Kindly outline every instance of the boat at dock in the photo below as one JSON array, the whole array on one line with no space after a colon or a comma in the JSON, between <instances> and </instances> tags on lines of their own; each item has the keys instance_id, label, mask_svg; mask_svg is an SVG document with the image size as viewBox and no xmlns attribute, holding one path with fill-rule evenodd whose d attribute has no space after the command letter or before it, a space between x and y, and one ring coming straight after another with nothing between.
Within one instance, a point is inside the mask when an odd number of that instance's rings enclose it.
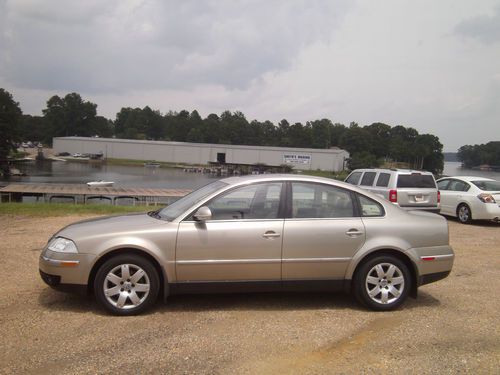
<instances>
[{"instance_id":1,"label":"boat at dock","mask_svg":"<svg viewBox=\"0 0 500 375\"><path fill-rule=\"evenodd\" d=\"M159 168L161 165L161 163L153 161L147 161L149 162L145 162L144 165L146 167L155 168Z\"/></svg>"},{"instance_id":2,"label":"boat at dock","mask_svg":"<svg viewBox=\"0 0 500 375\"><path fill-rule=\"evenodd\" d=\"M85 183L90 187L109 187L113 186L114 182L115 181L106 181L101 180L97 181L94 181Z\"/></svg>"}]
</instances>

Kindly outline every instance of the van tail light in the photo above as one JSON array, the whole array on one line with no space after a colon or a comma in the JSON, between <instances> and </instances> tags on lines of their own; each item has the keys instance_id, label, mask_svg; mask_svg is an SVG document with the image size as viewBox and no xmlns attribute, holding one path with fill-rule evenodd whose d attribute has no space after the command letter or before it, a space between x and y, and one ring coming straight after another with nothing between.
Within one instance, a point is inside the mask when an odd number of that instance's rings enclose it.
<instances>
[{"instance_id":1,"label":"van tail light","mask_svg":"<svg viewBox=\"0 0 500 375\"><path fill-rule=\"evenodd\" d=\"M397 190L390 190L389 195L389 201L393 203L397 203Z\"/></svg>"},{"instance_id":2,"label":"van tail light","mask_svg":"<svg viewBox=\"0 0 500 375\"><path fill-rule=\"evenodd\" d=\"M440 203L441 199L441 194L439 190L438 189L437 196L437 203Z\"/></svg>"}]
</instances>

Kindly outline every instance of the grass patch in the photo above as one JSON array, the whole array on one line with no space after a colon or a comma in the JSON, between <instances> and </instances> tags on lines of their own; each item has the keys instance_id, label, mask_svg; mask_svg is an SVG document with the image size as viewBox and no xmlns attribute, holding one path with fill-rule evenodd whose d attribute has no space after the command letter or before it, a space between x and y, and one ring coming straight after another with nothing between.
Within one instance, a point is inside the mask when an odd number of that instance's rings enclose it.
<instances>
[{"instance_id":1,"label":"grass patch","mask_svg":"<svg viewBox=\"0 0 500 375\"><path fill-rule=\"evenodd\" d=\"M14 215L37 216L41 217L79 215L91 214L100 215L123 214L137 212L145 212L154 210L153 206L117 206L93 204L89 204L85 205L81 204L51 203L0 203L0 215Z\"/></svg>"}]
</instances>

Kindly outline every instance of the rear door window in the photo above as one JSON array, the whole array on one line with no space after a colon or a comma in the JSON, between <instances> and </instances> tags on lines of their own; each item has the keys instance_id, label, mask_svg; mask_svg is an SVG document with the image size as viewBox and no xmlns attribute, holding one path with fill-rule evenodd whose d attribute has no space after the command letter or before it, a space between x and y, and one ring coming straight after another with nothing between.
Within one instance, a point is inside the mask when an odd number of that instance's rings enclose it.
<instances>
[{"instance_id":1,"label":"rear door window","mask_svg":"<svg viewBox=\"0 0 500 375\"><path fill-rule=\"evenodd\" d=\"M376 186L379 187L388 187L390 178L390 174L388 173L380 173L377 180Z\"/></svg>"},{"instance_id":2,"label":"rear door window","mask_svg":"<svg viewBox=\"0 0 500 375\"><path fill-rule=\"evenodd\" d=\"M461 192L462 191L467 191L470 187L469 185L462 181L456 180L452 180L449 185L448 190L457 191Z\"/></svg>"},{"instance_id":3,"label":"rear door window","mask_svg":"<svg viewBox=\"0 0 500 375\"><path fill-rule=\"evenodd\" d=\"M402 174L398 175L397 188L436 188L435 180L432 175L416 173L410 174Z\"/></svg>"},{"instance_id":4,"label":"rear door window","mask_svg":"<svg viewBox=\"0 0 500 375\"><path fill-rule=\"evenodd\" d=\"M376 172L365 172L361 181L360 185L365 186L372 186L376 175Z\"/></svg>"},{"instance_id":5,"label":"rear door window","mask_svg":"<svg viewBox=\"0 0 500 375\"><path fill-rule=\"evenodd\" d=\"M346 182L351 184L356 185L358 184L362 173L360 172L353 172L346 180Z\"/></svg>"},{"instance_id":6,"label":"rear door window","mask_svg":"<svg viewBox=\"0 0 500 375\"><path fill-rule=\"evenodd\" d=\"M299 182L292 182L292 218L329 218L354 217L354 207L350 193L346 190L327 185L313 183Z\"/></svg>"},{"instance_id":7,"label":"rear door window","mask_svg":"<svg viewBox=\"0 0 500 375\"><path fill-rule=\"evenodd\" d=\"M448 190L448 185L450 181L449 179L445 179L447 180L442 180L437 183L439 190Z\"/></svg>"}]
</instances>

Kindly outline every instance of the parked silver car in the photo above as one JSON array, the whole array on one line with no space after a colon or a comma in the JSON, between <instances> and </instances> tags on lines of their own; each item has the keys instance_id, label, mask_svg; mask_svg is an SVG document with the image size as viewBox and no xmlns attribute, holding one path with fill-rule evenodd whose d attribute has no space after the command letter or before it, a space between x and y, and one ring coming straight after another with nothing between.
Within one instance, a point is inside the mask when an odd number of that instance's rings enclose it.
<instances>
[{"instance_id":1,"label":"parked silver car","mask_svg":"<svg viewBox=\"0 0 500 375\"><path fill-rule=\"evenodd\" d=\"M440 213L440 193L437 187L433 174L429 172L404 169L356 169L344 180L349 183L370 191L381 196L404 209L409 210L422 210L436 213Z\"/></svg>"},{"instance_id":2,"label":"parked silver car","mask_svg":"<svg viewBox=\"0 0 500 375\"><path fill-rule=\"evenodd\" d=\"M442 193L442 201L441 214L457 217L461 223L469 223L473 220L491 220L496 222L500 222L500 182L495 180L482 177L466 176L457 176L442 178L437 181L439 188Z\"/></svg>"},{"instance_id":3,"label":"parked silver car","mask_svg":"<svg viewBox=\"0 0 500 375\"><path fill-rule=\"evenodd\" d=\"M229 178L214 182L195 191L165 208L147 213L92 219L70 225L55 234L41 253L39 266L42 279L52 287L64 289L79 287L94 293L98 301L110 312L120 315L136 314L150 307L159 297L179 293L296 290L353 291L358 300L374 310L387 310L398 307L409 295L416 296L417 287L446 277L452 268L454 253L449 244L447 222L443 217L425 212L407 212L376 195L348 184L327 179L293 175L261 175Z\"/></svg>"}]
</instances>

